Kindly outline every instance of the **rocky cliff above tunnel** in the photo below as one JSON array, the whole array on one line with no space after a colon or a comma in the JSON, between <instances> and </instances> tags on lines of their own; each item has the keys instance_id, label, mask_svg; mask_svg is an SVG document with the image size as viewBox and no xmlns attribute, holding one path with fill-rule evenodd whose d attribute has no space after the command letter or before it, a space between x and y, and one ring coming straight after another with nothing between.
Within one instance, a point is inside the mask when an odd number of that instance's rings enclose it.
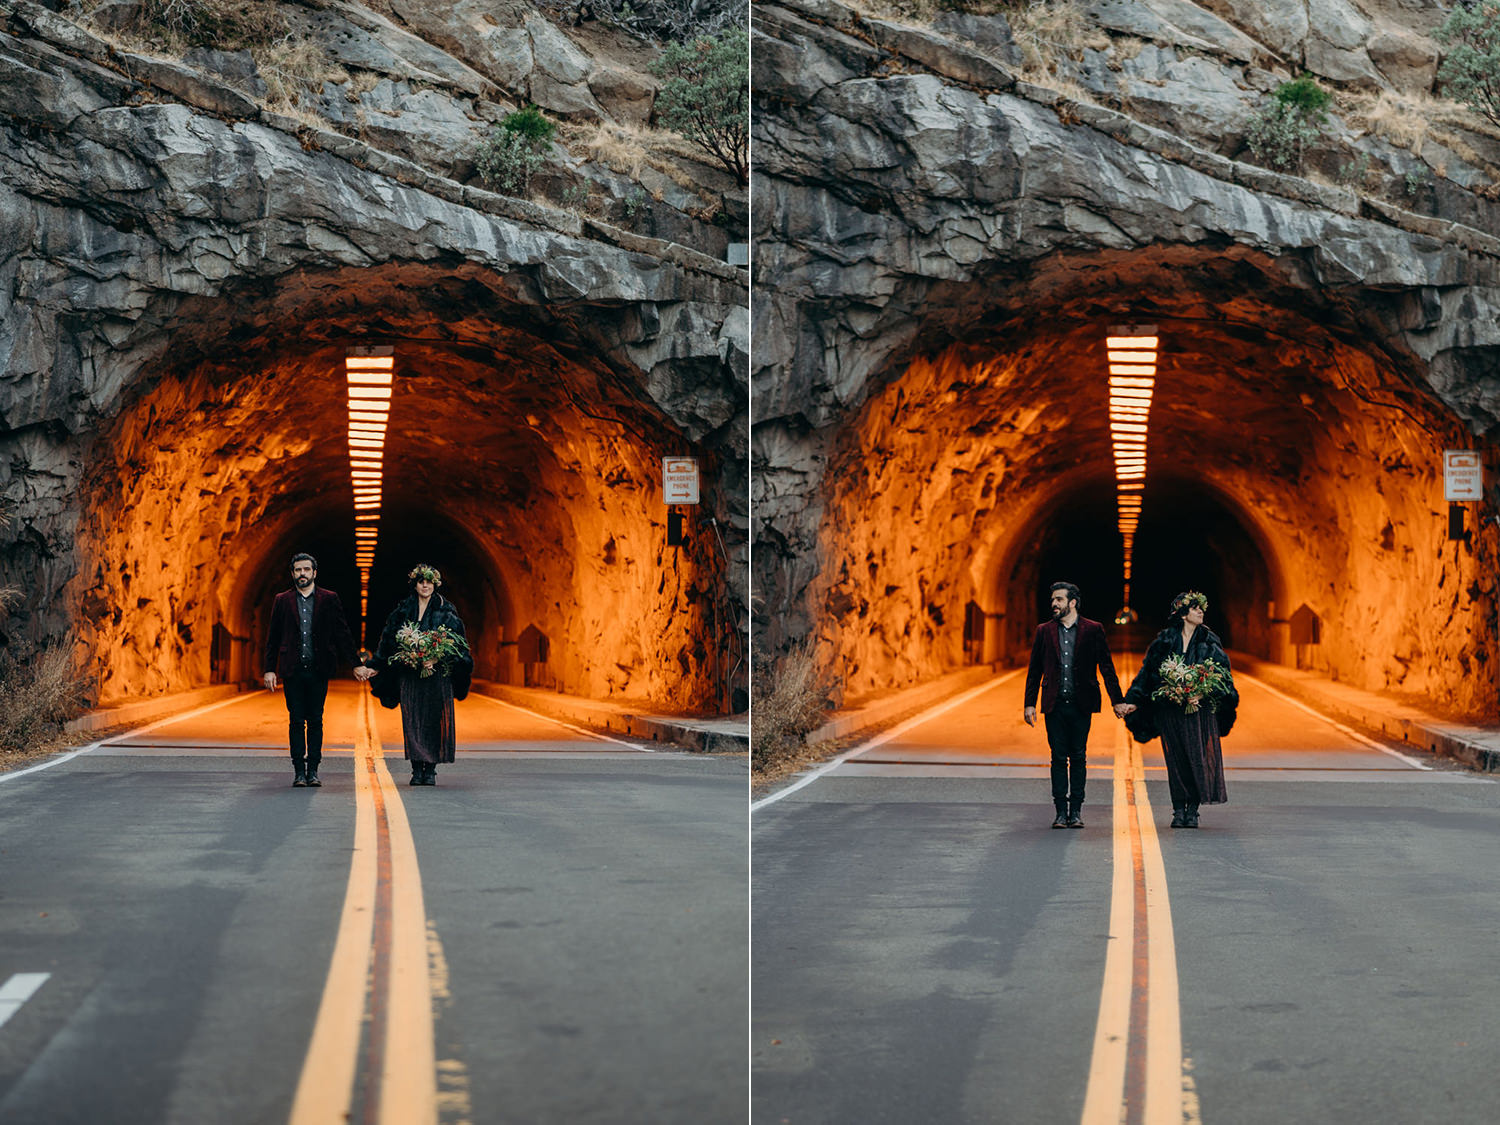
<instances>
[{"instance_id":1,"label":"rocky cliff above tunnel","mask_svg":"<svg viewBox=\"0 0 1500 1125\"><path fill-rule=\"evenodd\" d=\"M1238 160L1242 143L1202 144L1214 106L1181 90L1161 104L1109 106L1029 80L1010 38L967 18L944 16L927 28L873 17L831 0L792 0L759 8L755 60L758 254L753 385L758 635L774 650L811 638L848 696L928 678L969 660L1014 659L1044 600L1042 533L1070 511L1113 502L1103 339L1113 324L1151 324L1163 339L1149 481L1188 510L1223 512L1219 551L1254 546L1243 587L1220 602L1248 647L1374 688L1432 694L1453 711L1474 715L1492 704L1495 687L1495 527L1486 525L1466 543L1448 543L1441 480L1442 448L1480 445L1492 469L1500 415L1500 242L1486 195L1452 184L1464 206L1422 215L1368 189L1282 174ZM1086 31L1118 45L1105 24L1161 12L1161 3L1100 5ZM1323 623L1320 644L1298 650L1288 639L1288 617L1305 606ZM1106 522L1075 542L1119 565L1120 538ZM1238 65L1262 67L1261 87L1292 55L1262 50ZM1157 27L1155 51L1189 55L1175 25ZM1090 603L1090 615L1113 616L1119 579ZM1234 584L1234 570L1197 580ZM1224 51L1193 50L1223 67Z\"/></svg>"},{"instance_id":2,"label":"rocky cliff above tunnel","mask_svg":"<svg viewBox=\"0 0 1500 1125\"><path fill-rule=\"evenodd\" d=\"M397 355L381 536L388 571L445 552L455 597L485 632L480 665L496 678L713 710L730 704L746 601L746 275L702 253L567 212L465 186L358 140L274 114L202 76L95 61L99 40L32 5L4 4L5 19L27 21L29 36L0 35L7 115L0 130L0 486L14 505L3 568L27 599L5 624L16 647L69 638L104 701L256 675L264 595L281 584L290 553L310 541L353 553L341 362L349 348L380 344ZM696 455L704 472L704 502L682 547L666 545L660 458ZM325 571L353 610L352 567L324 556ZM377 626L400 579L371 605Z\"/></svg>"}]
</instances>

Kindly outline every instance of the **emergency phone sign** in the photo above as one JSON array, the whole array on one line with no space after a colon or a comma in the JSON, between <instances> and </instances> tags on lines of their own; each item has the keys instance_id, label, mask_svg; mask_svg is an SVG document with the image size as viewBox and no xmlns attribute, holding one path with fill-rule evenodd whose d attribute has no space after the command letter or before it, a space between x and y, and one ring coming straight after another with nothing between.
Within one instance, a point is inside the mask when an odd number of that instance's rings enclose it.
<instances>
[{"instance_id":1,"label":"emergency phone sign","mask_svg":"<svg viewBox=\"0 0 1500 1125\"><path fill-rule=\"evenodd\" d=\"M697 459L689 457L663 457L663 486L664 502L668 505L695 505L699 503L699 480Z\"/></svg>"},{"instance_id":2,"label":"emergency phone sign","mask_svg":"<svg viewBox=\"0 0 1500 1125\"><path fill-rule=\"evenodd\" d=\"M1483 469L1480 453L1470 450L1444 450L1444 461L1445 500L1449 502L1479 501L1483 499Z\"/></svg>"}]
</instances>

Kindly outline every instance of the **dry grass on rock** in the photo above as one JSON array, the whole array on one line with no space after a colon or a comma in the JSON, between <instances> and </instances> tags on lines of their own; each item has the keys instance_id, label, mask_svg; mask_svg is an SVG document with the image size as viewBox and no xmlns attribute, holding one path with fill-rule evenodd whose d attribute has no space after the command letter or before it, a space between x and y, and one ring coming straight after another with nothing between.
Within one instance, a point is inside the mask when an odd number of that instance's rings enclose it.
<instances>
[{"instance_id":1,"label":"dry grass on rock","mask_svg":"<svg viewBox=\"0 0 1500 1125\"><path fill-rule=\"evenodd\" d=\"M339 86L352 82L349 73L330 59L321 46L310 40L287 36L264 46L252 48L258 71L268 90L267 107L283 113L301 106L305 96L320 89L325 81Z\"/></svg>"},{"instance_id":2,"label":"dry grass on rock","mask_svg":"<svg viewBox=\"0 0 1500 1125\"><path fill-rule=\"evenodd\" d=\"M82 684L72 669L69 653L63 648L49 648L24 661L6 657L0 661L0 763L7 766L49 754L62 743L62 724L77 713L83 698Z\"/></svg>"},{"instance_id":3,"label":"dry grass on rock","mask_svg":"<svg viewBox=\"0 0 1500 1125\"><path fill-rule=\"evenodd\" d=\"M1469 164L1500 176L1500 169L1493 158L1479 152L1464 134L1485 145L1486 140L1500 142L1500 129L1453 100L1424 94L1385 90L1377 94L1349 93L1341 98L1341 108L1350 126L1420 156L1424 155L1424 146L1429 139Z\"/></svg>"},{"instance_id":4,"label":"dry grass on rock","mask_svg":"<svg viewBox=\"0 0 1500 1125\"><path fill-rule=\"evenodd\" d=\"M753 687L751 753L752 768L757 771L771 770L798 756L805 749L806 737L826 719L829 683L809 648L803 645L777 659L758 661Z\"/></svg>"}]
</instances>

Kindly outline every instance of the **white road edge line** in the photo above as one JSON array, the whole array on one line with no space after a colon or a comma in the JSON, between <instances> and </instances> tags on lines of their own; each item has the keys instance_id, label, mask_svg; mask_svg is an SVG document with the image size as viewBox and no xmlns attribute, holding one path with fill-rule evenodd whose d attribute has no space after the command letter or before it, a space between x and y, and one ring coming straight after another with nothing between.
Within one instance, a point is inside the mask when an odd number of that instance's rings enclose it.
<instances>
[{"instance_id":1,"label":"white road edge line","mask_svg":"<svg viewBox=\"0 0 1500 1125\"><path fill-rule=\"evenodd\" d=\"M641 753L656 753L653 748L648 747L589 730L494 697L475 692L472 697L483 699L494 704L512 709L594 739L616 743Z\"/></svg>"},{"instance_id":2,"label":"white road edge line","mask_svg":"<svg viewBox=\"0 0 1500 1125\"><path fill-rule=\"evenodd\" d=\"M1023 673L1027 669L1013 669L920 713L875 737L839 755L809 772L794 783L750 805L750 812L753 813L788 796L853 758L959 706Z\"/></svg>"},{"instance_id":3,"label":"white road edge line","mask_svg":"<svg viewBox=\"0 0 1500 1125\"><path fill-rule=\"evenodd\" d=\"M0 784L25 775L54 767L78 756L93 752L108 744L112 745L116 740L147 733L163 725L198 716L236 702L240 702L258 695L260 691L252 691L238 694L192 710L167 716L137 728L114 734L58 756L42 763L19 770L0 774Z\"/></svg>"},{"instance_id":4,"label":"white road edge line","mask_svg":"<svg viewBox=\"0 0 1500 1125\"><path fill-rule=\"evenodd\" d=\"M18 973L11 976L0 989L0 1028L4 1025L37 991L50 977L51 973Z\"/></svg>"},{"instance_id":5,"label":"white road edge line","mask_svg":"<svg viewBox=\"0 0 1500 1125\"><path fill-rule=\"evenodd\" d=\"M1248 672L1240 672L1242 677L1251 681L1282 700L1326 723L1345 735L1368 747L1390 755L1419 770L1431 771L1433 767L1381 744L1365 736L1281 691Z\"/></svg>"}]
</instances>

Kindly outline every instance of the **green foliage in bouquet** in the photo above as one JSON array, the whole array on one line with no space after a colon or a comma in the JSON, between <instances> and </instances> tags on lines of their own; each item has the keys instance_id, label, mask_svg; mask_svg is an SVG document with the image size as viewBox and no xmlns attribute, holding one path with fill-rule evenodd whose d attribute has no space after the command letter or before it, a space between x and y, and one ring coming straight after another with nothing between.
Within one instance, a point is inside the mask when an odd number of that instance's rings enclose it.
<instances>
[{"instance_id":1,"label":"green foliage in bouquet","mask_svg":"<svg viewBox=\"0 0 1500 1125\"><path fill-rule=\"evenodd\" d=\"M1217 711L1219 699L1228 694L1231 680L1228 669L1211 660L1200 664L1189 664L1183 657L1173 656L1164 660L1160 668L1161 685L1152 693L1152 700L1164 700L1182 706L1186 714L1196 713L1205 702L1211 711Z\"/></svg>"},{"instance_id":2,"label":"green foliage in bouquet","mask_svg":"<svg viewBox=\"0 0 1500 1125\"><path fill-rule=\"evenodd\" d=\"M399 648L391 657L391 662L405 665L417 669L420 679L436 674L447 675L455 661L469 657L469 649L464 637L444 626L424 631L411 622L397 630L396 638Z\"/></svg>"}]
</instances>

